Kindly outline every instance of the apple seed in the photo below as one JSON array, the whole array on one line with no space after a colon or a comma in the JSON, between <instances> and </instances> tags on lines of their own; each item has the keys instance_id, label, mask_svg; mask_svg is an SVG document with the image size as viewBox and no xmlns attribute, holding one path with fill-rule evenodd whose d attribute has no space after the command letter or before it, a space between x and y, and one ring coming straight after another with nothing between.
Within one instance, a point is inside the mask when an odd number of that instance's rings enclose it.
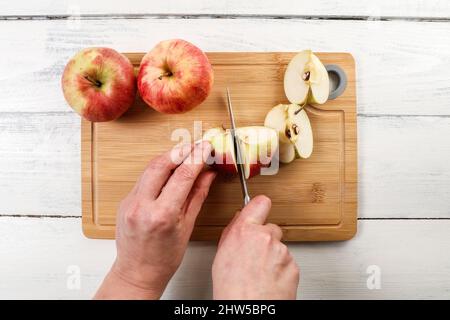
<instances>
[{"instance_id":1,"label":"apple seed","mask_svg":"<svg viewBox=\"0 0 450 320\"><path fill-rule=\"evenodd\" d=\"M302 78L303 78L304 81L308 81L310 78L310 71L308 71L304 73Z\"/></svg>"},{"instance_id":2,"label":"apple seed","mask_svg":"<svg viewBox=\"0 0 450 320\"><path fill-rule=\"evenodd\" d=\"M293 130L296 135L300 134L299 133L299 127L295 124L293 124L292 127Z\"/></svg>"},{"instance_id":3,"label":"apple seed","mask_svg":"<svg viewBox=\"0 0 450 320\"><path fill-rule=\"evenodd\" d=\"M285 133L286 136L290 139L292 135L291 136L291 132L289 128L286 128Z\"/></svg>"}]
</instances>

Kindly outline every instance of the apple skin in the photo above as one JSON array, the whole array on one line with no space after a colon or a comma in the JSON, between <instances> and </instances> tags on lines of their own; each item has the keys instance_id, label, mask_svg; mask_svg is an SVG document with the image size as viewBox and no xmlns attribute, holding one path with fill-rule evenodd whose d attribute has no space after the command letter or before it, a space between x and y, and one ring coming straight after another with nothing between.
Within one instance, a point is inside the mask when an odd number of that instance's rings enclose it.
<instances>
[{"instance_id":1,"label":"apple skin","mask_svg":"<svg viewBox=\"0 0 450 320\"><path fill-rule=\"evenodd\" d=\"M204 52L194 45L184 40L177 39L163 41L159 43L149 52L142 58L138 76L138 87L140 95L147 104L159 112L171 114L184 113L191 110L203 102L209 94L213 85L214 77L212 66Z\"/></svg>"},{"instance_id":2,"label":"apple skin","mask_svg":"<svg viewBox=\"0 0 450 320\"><path fill-rule=\"evenodd\" d=\"M70 59L65 68L61 80L63 93L66 100L71 107L79 114L87 120L94 122L101 122L114 120L118 118L129 109L135 100L136 94L136 84L133 66L127 57L110 48L86 48L77 53L74 57Z\"/></svg>"}]
</instances>

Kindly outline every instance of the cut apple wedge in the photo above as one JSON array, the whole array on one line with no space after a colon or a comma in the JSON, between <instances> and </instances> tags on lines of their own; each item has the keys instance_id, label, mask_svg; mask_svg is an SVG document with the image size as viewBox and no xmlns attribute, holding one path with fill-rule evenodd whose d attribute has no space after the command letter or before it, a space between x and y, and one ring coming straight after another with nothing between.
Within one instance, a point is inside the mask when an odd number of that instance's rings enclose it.
<instances>
[{"instance_id":1,"label":"cut apple wedge","mask_svg":"<svg viewBox=\"0 0 450 320\"><path fill-rule=\"evenodd\" d=\"M278 150L278 137L276 131L270 128L259 126L253 126L249 127L236 128L236 135L239 141L243 164L245 177L248 179L261 173L261 169L270 166L273 157ZM233 175L237 173L236 157L231 132L222 128L212 128L205 132L203 139L210 141L213 150L211 156L212 159L208 159L208 164L210 164L218 170L228 175Z\"/></svg>"},{"instance_id":2,"label":"cut apple wedge","mask_svg":"<svg viewBox=\"0 0 450 320\"><path fill-rule=\"evenodd\" d=\"M285 144L294 146L294 158L296 153L300 158L308 158L312 154L313 148L313 137L311 125L306 111L301 107L295 104L290 105L277 105L270 110L266 116L264 125L277 131L280 142L280 161L284 163L288 163L292 161L292 148L290 148ZM281 158L281 154L283 154L283 158Z\"/></svg>"},{"instance_id":3,"label":"cut apple wedge","mask_svg":"<svg viewBox=\"0 0 450 320\"><path fill-rule=\"evenodd\" d=\"M285 133L287 129L287 125L286 125L288 117L287 108L288 110L289 105L279 104L271 109L266 116L264 126L269 127L275 129L279 133L279 137L280 143L288 143L291 141Z\"/></svg>"},{"instance_id":4,"label":"cut apple wedge","mask_svg":"<svg viewBox=\"0 0 450 320\"><path fill-rule=\"evenodd\" d=\"M212 138L216 136L225 132L224 128L220 127L216 127L210 129L205 132L202 138L202 140L206 140L210 142L211 142Z\"/></svg>"},{"instance_id":5,"label":"cut apple wedge","mask_svg":"<svg viewBox=\"0 0 450 320\"><path fill-rule=\"evenodd\" d=\"M287 143L280 142L279 145L279 161L286 164L292 162L296 157L296 153L295 148L293 144L289 142Z\"/></svg>"},{"instance_id":6,"label":"cut apple wedge","mask_svg":"<svg viewBox=\"0 0 450 320\"><path fill-rule=\"evenodd\" d=\"M211 159L208 159L208 164L210 164L217 169L227 175L233 175L237 173L235 152L234 151L234 146L230 132L225 131L223 128L213 128L204 133L204 139L210 141L212 148Z\"/></svg>"},{"instance_id":7,"label":"cut apple wedge","mask_svg":"<svg viewBox=\"0 0 450 320\"><path fill-rule=\"evenodd\" d=\"M329 79L327 70L318 57L310 50L304 50L294 56L288 65L284 77L284 88L286 96L290 102L294 104L303 105L309 102L313 103L322 104L327 101L329 94Z\"/></svg>"},{"instance_id":8,"label":"cut apple wedge","mask_svg":"<svg viewBox=\"0 0 450 320\"><path fill-rule=\"evenodd\" d=\"M311 125L307 114L305 110L295 105L290 105L288 109L288 117L292 123L292 130L294 139L290 140L294 142L295 150L297 155L302 158L308 158L311 156L313 149L313 135Z\"/></svg>"}]
</instances>

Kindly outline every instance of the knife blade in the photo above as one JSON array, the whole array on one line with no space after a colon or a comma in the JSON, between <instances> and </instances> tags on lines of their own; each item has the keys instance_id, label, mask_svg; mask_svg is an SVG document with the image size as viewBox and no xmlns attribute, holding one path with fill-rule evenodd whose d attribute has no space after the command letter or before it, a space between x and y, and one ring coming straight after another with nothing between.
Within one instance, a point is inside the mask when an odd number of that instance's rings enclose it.
<instances>
[{"instance_id":1,"label":"knife blade","mask_svg":"<svg viewBox=\"0 0 450 320\"><path fill-rule=\"evenodd\" d=\"M228 111L230 118L231 128L230 130L233 142L236 157L237 167L238 174L240 181L243 197L244 206L247 205L250 200L248 189L246 182L245 176L244 165L242 159L240 140L236 137L236 128L234 115L232 107L231 98L229 88L227 88L227 99Z\"/></svg>"}]
</instances>

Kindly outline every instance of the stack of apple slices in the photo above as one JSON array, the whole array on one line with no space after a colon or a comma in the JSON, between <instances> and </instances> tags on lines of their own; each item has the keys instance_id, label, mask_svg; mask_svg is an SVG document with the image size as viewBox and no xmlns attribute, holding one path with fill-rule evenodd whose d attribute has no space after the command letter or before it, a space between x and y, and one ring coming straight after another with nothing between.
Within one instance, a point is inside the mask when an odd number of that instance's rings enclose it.
<instances>
[{"instance_id":1,"label":"stack of apple slices","mask_svg":"<svg viewBox=\"0 0 450 320\"><path fill-rule=\"evenodd\" d=\"M328 73L325 67L319 59L309 50L304 50L296 55L289 63L284 76L284 88L286 96L291 103L290 105L285 105L281 104L274 107L267 114L265 120L264 125L277 131L279 138L279 161L283 163L290 163L296 158L308 158L312 154L313 148L313 135L311 125L307 114L304 108L308 103L324 104L327 101L329 93L329 82Z\"/></svg>"},{"instance_id":2,"label":"stack of apple slices","mask_svg":"<svg viewBox=\"0 0 450 320\"><path fill-rule=\"evenodd\" d=\"M245 127L237 128L235 133L239 143L244 170L245 178L248 179L261 173L262 168L266 168L270 167L272 159L278 149L278 137L275 130L267 127L258 126ZM206 131L203 136L203 140L207 140L211 143L213 151L208 163L227 175L235 175L237 172L237 164L232 135L230 131L222 128L213 128Z\"/></svg>"}]
</instances>

